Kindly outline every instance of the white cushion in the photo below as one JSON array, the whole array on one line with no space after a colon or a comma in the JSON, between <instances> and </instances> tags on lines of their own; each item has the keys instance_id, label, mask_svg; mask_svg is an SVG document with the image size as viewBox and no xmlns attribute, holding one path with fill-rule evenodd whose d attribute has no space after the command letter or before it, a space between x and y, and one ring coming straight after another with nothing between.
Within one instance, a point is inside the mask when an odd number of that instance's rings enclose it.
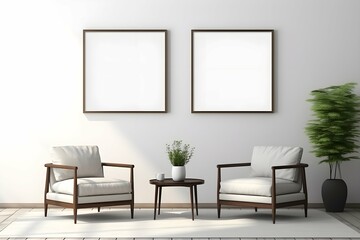
<instances>
[{"instance_id":1,"label":"white cushion","mask_svg":"<svg viewBox=\"0 0 360 240\"><path fill-rule=\"evenodd\" d=\"M86 196L105 195L118 194L131 193L131 189L130 182L118 179L106 178L77 178L78 190L78 196ZM73 187L74 183L72 178L67 180L65 180L58 182L54 183L52 187L53 191L60 193L71 195L73 194Z\"/></svg>"},{"instance_id":2,"label":"white cushion","mask_svg":"<svg viewBox=\"0 0 360 240\"><path fill-rule=\"evenodd\" d=\"M53 147L53 157L52 162L55 164L77 166L78 168L78 177L103 177L103 172L100 159L99 150L97 146L59 146L57 147ZM55 180L60 181L74 177L74 171L70 170L56 169L55 167L54 172Z\"/></svg>"},{"instance_id":3,"label":"white cushion","mask_svg":"<svg viewBox=\"0 0 360 240\"><path fill-rule=\"evenodd\" d=\"M251 176L258 177L272 177L272 171L271 167L281 165L290 165L299 164L302 156L303 149L300 147L292 147L270 146L256 146L253 150L252 158L251 163ZM297 177L297 169L284 169L282 170L276 170L276 178L280 178L292 181L296 181Z\"/></svg>"},{"instance_id":4,"label":"white cushion","mask_svg":"<svg viewBox=\"0 0 360 240\"><path fill-rule=\"evenodd\" d=\"M221 183L220 193L239 194L247 195L266 196L272 196L271 192L272 188L272 178L255 177L253 178L242 178L223 181ZM301 189L301 185L297 183L288 180L282 179L276 179L276 195L279 195L299 192Z\"/></svg>"},{"instance_id":5,"label":"white cushion","mask_svg":"<svg viewBox=\"0 0 360 240\"><path fill-rule=\"evenodd\" d=\"M219 197L220 200L237 201L241 202L262 203L271 204L272 202L272 197L260 196L245 195L231 194L220 194ZM298 193L296 193L284 195L280 195L276 196L276 203L281 203L297 201L305 200L305 194L302 192Z\"/></svg>"}]
</instances>

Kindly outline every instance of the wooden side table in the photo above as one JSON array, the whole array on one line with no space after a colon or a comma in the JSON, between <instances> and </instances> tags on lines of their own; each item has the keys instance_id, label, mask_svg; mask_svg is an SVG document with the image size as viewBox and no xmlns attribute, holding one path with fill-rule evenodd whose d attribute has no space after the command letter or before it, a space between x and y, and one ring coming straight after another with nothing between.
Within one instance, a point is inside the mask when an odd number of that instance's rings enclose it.
<instances>
[{"instance_id":1,"label":"wooden side table","mask_svg":"<svg viewBox=\"0 0 360 240\"><path fill-rule=\"evenodd\" d=\"M154 213L154 221L156 218L156 213L157 203L158 205L158 215L160 215L161 202L162 188L165 187L189 187L190 191L191 206L192 214L192 220L194 220L194 196L195 194L196 215L198 215L198 208L197 189L197 185L205 184L203 179L187 178L183 181L174 181L170 178L165 178L164 180L151 179L149 183L155 185L155 192ZM159 203L158 201L159 198Z\"/></svg>"}]
</instances>

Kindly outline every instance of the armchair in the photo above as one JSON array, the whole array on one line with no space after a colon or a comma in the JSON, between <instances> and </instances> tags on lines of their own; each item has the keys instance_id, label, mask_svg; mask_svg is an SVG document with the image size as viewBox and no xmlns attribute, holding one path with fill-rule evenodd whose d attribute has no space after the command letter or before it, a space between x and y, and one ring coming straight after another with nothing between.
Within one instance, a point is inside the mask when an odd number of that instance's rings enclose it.
<instances>
[{"instance_id":1,"label":"armchair","mask_svg":"<svg viewBox=\"0 0 360 240\"><path fill-rule=\"evenodd\" d=\"M217 165L218 172L217 185L217 204L218 218L220 218L221 210L221 205L231 205L247 207L254 207L256 212L258 208L268 208L272 209L272 220L275 224L276 212L276 208L285 207L296 205L304 205L305 218L307 215L307 211L308 201L305 169L309 164L300 163L302 155L303 149L299 147L284 147L262 146L255 146L253 152L251 162L245 163L223 164ZM226 168L234 168L236 167L250 167L251 172L249 178L239 178L222 181L222 171Z\"/></svg>"},{"instance_id":2,"label":"armchair","mask_svg":"<svg viewBox=\"0 0 360 240\"><path fill-rule=\"evenodd\" d=\"M55 205L67 208L73 208L74 221L75 225L77 221L77 209L82 208L88 208L97 207L99 212L101 206L130 205L131 217L133 219L134 211L134 165L129 164L109 163L102 163L100 159L99 150L97 146L61 146L59 147L53 147L53 158L52 163L44 164L47 170L46 174L44 200L44 213L46 218L48 210L48 205ZM129 169L129 181L120 179L110 178L104 177L103 167L108 167L125 168Z\"/></svg>"}]
</instances>

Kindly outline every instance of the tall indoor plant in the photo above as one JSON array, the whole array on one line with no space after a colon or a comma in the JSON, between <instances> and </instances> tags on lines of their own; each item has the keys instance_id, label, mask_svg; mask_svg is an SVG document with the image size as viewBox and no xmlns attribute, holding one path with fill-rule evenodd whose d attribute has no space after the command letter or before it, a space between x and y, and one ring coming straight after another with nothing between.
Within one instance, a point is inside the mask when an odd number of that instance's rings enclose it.
<instances>
[{"instance_id":1,"label":"tall indoor plant","mask_svg":"<svg viewBox=\"0 0 360 240\"><path fill-rule=\"evenodd\" d=\"M190 145L188 144L183 144L181 140L176 140L171 144L173 145L166 144L166 148L168 155L170 161L173 166L172 169L172 177L174 181L182 181L185 179L186 175L186 171L185 166L193 155L194 149L194 147L190 147Z\"/></svg>"},{"instance_id":2,"label":"tall indoor plant","mask_svg":"<svg viewBox=\"0 0 360 240\"><path fill-rule=\"evenodd\" d=\"M325 180L322 186L322 196L326 211L335 212L343 211L346 202L347 194L347 188L346 183L342 180L341 171L341 163L353 159L359 159L356 155L358 146L357 142L359 135L359 127L360 97L354 93L355 83L347 83L345 84L312 91L311 94L312 98L307 100L312 103L312 108L315 119L309 121L306 127L306 132L309 137L310 141L313 145L313 152L315 156L321 158L320 163L327 163L329 166L329 179Z\"/></svg>"}]
</instances>

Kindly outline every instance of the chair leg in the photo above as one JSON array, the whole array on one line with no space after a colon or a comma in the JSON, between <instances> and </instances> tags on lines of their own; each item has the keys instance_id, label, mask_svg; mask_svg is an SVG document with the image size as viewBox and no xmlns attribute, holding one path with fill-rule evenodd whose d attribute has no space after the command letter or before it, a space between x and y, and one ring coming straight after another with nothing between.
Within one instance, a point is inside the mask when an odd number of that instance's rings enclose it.
<instances>
[{"instance_id":1,"label":"chair leg","mask_svg":"<svg viewBox=\"0 0 360 240\"><path fill-rule=\"evenodd\" d=\"M272 209L272 218L273 224L275 224L276 212L276 207L273 206Z\"/></svg>"},{"instance_id":2,"label":"chair leg","mask_svg":"<svg viewBox=\"0 0 360 240\"><path fill-rule=\"evenodd\" d=\"M98 207L98 212L100 212L100 207Z\"/></svg>"},{"instance_id":3,"label":"chair leg","mask_svg":"<svg viewBox=\"0 0 360 240\"><path fill-rule=\"evenodd\" d=\"M305 202L304 207L305 217L307 217L308 204L306 203Z\"/></svg>"},{"instance_id":4,"label":"chair leg","mask_svg":"<svg viewBox=\"0 0 360 240\"><path fill-rule=\"evenodd\" d=\"M75 207L73 208L74 216L74 224L78 223L77 222L77 207Z\"/></svg>"},{"instance_id":5,"label":"chair leg","mask_svg":"<svg viewBox=\"0 0 360 240\"><path fill-rule=\"evenodd\" d=\"M44 214L46 218L47 216L48 208L48 204L46 203L44 203Z\"/></svg>"},{"instance_id":6,"label":"chair leg","mask_svg":"<svg viewBox=\"0 0 360 240\"><path fill-rule=\"evenodd\" d=\"M135 218L134 217L134 203L132 203L130 207L131 209L130 208L131 212L131 219Z\"/></svg>"},{"instance_id":7,"label":"chair leg","mask_svg":"<svg viewBox=\"0 0 360 240\"><path fill-rule=\"evenodd\" d=\"M256 206L255 208L255 212L257 212L258 208Z\"/></svg>"},{"instance_id":8,"label":"chair leg","mask_svg":"<svg viewBox=\"0 0 360 240\"><path fill-rule=\"evenodd\" d=\"M218 218L220 218L221 212L221 204L218 203L217 206L217 210Z\"/></svg>"}]
</instances>

